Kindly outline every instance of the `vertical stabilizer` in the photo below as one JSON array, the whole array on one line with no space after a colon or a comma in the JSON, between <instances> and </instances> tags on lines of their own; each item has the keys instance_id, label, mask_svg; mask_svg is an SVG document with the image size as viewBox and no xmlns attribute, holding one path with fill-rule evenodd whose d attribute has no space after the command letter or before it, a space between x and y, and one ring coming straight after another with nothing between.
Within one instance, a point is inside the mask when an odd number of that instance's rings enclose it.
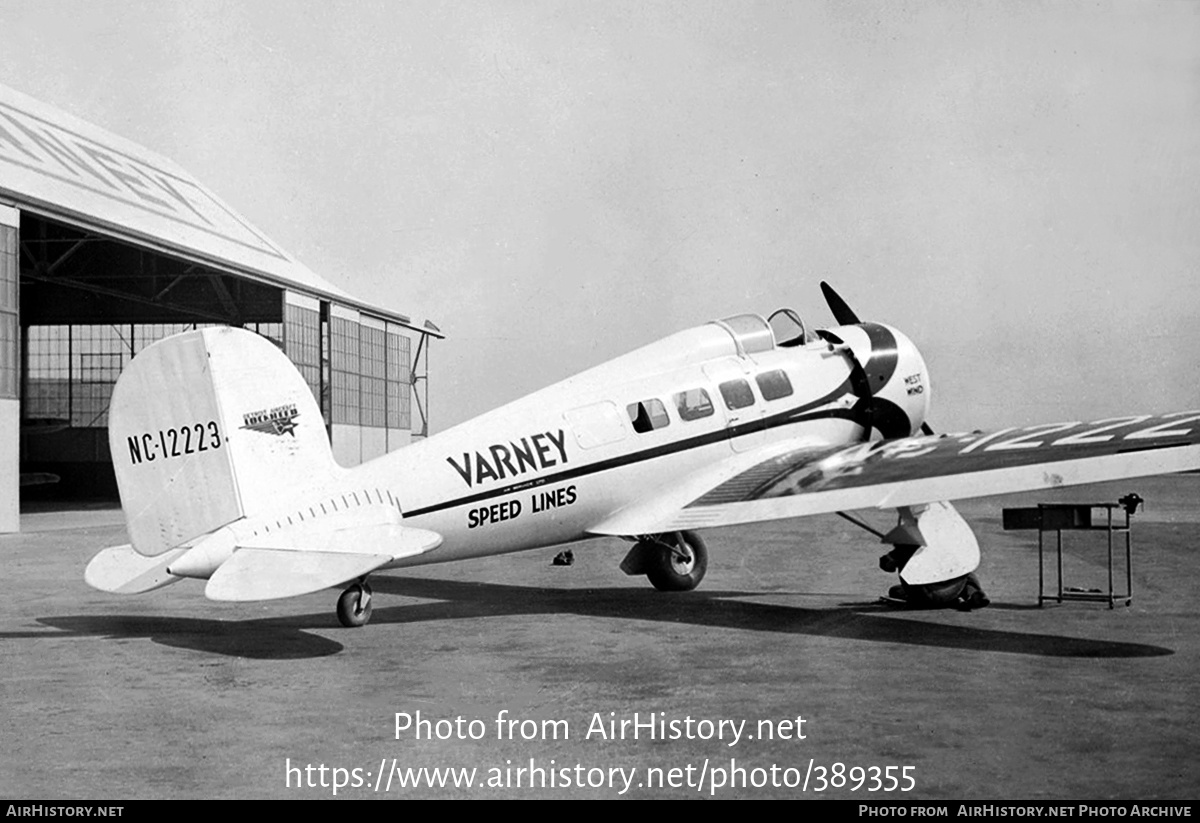
<instances>
[{"instance_id":1,"label":"vertical stabilizer","mask_svg":"<svg viewBox=\"0 0 1200 823\"><path fill-rule=\"evenodd\" d=\"M157 555L246 516L281 506L298 494L320 487L339 471L333 460L321 413L307 384L286 356L264 337L239 329L220 327L189 332L162 340L140 353L122 374L114 390L109 417L109 441L131 543L142 555Z\"/></svg>"}]
</instances>

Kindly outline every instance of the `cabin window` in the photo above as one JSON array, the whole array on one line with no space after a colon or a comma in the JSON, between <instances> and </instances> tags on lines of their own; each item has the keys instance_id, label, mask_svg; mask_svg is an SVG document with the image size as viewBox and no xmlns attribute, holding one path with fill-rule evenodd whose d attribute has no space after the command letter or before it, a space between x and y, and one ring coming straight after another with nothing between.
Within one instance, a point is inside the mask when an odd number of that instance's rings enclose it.
<instances>
[{"instance_id":1,"label":"cabin window","mask_svg":"<svg viewBox=\"0 0 1200 823\"><path fill-rule=\"evenodd\" d=\"M669 419L664 404L657 399L650 399L643 401L629 404L627 410L635 432L644 433L663 428L669 424Z\"/></svg>"},{"instance_id":2,"label":"cabin window","mask_svg":"<svg viewBox=\"0 0 1200 823\"><path fill-rule=\"evenodd\" d=\"M685 421L692 421L713 415L714 409L707 391L701 387L674 394L674 400L681 419Z\"/></svg>"},{"instance_id":3,"label":"cabin window","mask_svg":"<svg viewBox=\"0 0 1200 823\"><path fill-rule=\"evenodd\" d=\"M755 378L764 399L770 401L793 395L793 390L789 379L783 370L775 370L760 374Z\"/></svg>"},{"instance_id":4,"label":"cabin window","mask_svg":"<svg viewBox=\"0 0 1200 823\"><path fill-rule=\"evenodd\" d=\"M755 404L755 397L749 383L743 379L735 379L720 384L719 388L726 405L730 410L734 410L751 406Z\"/></svg>"}]
</instances>

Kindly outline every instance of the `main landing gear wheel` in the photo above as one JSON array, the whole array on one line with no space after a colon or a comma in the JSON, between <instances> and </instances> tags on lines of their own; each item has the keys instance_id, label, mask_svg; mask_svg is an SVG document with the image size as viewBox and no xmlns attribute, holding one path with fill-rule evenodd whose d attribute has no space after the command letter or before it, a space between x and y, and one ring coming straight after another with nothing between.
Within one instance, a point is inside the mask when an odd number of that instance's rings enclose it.
<instances>
[{"instance_id":1,"label":"main landing gear wheel","mask_svg":"<svg viewBox=\"0 0 1200 823\"><path fill-rule=\"evenodd\" d=\"M702 538L694 532L685 531L660 535L653 539L646 554L646 575L654 587L661 591L688 591L694 589L702 580L707 570L707 547Z\"/></svg>"},{"instance_id":2,"label":"main landing gear wheel","mask_svg":"<svg viewBox=\"0 0 1200 823\"><path fill-rule=\"evenodd\" d=\"M369 620L372 612L372 592L370 586L363 580L346 589L339 598L337 605L337 616L341 624L348 628L363 627Z\"/></svg>"}]
</instances>

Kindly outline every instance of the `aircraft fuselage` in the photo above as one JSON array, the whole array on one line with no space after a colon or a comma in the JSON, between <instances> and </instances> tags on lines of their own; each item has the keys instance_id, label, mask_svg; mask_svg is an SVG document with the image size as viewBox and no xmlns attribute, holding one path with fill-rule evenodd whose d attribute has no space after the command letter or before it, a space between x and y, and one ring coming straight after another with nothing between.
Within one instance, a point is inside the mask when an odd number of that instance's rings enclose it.
<instances>
[{"instance_id":1,"label":"aircraft fuselage","mask_svg":"<svg viewBox=\"0 0 1200 823\"><path fill-rule=\"evenodd\" d=\"M805 345L748 352L729 329L715 322L678 333L347 472L336 484L342 489L382 490L397 500L406 524L443 534L444 544L427 554L395 561L390 567L447 561L553 545L588 538L588 529L616 511L730 455L799 436L819 447L859 442L878 430L888 436L908 436L919 428L929 405L929 377L914 344L894 329L876 324L837 328ZM890 414L879 414L881 403L890 407Z\"/></svg>"}]
</instances>

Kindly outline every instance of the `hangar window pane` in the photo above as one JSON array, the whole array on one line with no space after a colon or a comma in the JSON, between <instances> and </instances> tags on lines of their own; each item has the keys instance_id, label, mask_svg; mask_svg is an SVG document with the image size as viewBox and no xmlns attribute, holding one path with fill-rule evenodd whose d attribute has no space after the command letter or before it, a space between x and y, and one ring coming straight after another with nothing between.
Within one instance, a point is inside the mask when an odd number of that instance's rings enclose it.
<instances>
[{"instance_id":1,"label":"hangar window pane","mask_svg":"<svg viewBox=\"0 0 1200 823\"><path fill-rule=\"evenodd\" d=\"M284 339L284 324L275 322L248 322L243 324L243 328L253 332L267 339L282 350L285 350Z\"/></svg>"},{"instance_id":2,"label":"hangar window pane","mask_svg":"<svg viewBox=\"0 0 1200 823\"><path fill-rule=\"evenodd\" d=\"M19 396L19 331L17 286L18 280L18 266L16 246L17 228L9 226L0 226L0 397L13 399Z\"/></svg>"},{"instance_id":3,"label":"hangar window pane","mask_svg":"<svg viewBox=\"0 0 1200 823\"><path fill-rule=\"evenodd\" d=\"M627 405L627 411L636 433L645 433L666 427L670 421L663 403L656 398Z\"/></svg>"},{"instance_id":4,"label":"hangar window pane","mask_svg":"<svg viewBox=\"0 0 1200 823\"><path fill-rule=\"evenodd\" d=\"M135 326L133 332L133 347L135 355L154 343L173 335L192 330L196 328L196 324L187 324L176 323L172 324L146 324Z\"/></svg>"},{"instance_id":5,"label":"hangar window pane","mask_svg":"<svg viewBox=\"0 0 1200 823\"><path fill-rule=\"evenodd\" d=\"M18 397L18 359L19 327L16 313L12 313L0 311L0 397L14 399Z\"/></svg>"},{"instance_id":6,"label":"hangar window pane","mask_svg":"<svg viewBox=\"0 0 1200 823\"><path fill-rule=\"evenodd\" d=\"M411 340L406 336L389 332L386 339L387 395L387 427L393 429L411 429Z\"/></svg>"},{"instance_id":7,"label":"hangar window pane","mask_svg":"<svg viewBox=\"0 0 1200 823\"><path fill-rule=\"evenodd\" d=\"M316 399L320 403L321 387L320 315L318 311L294 305L288 304L286 308L284 340L286 354L298 368ZM277 324L258 324L262 326L268 326Z\"/></svg>"},{"instance_id":8,"label":"hangar window pane","mask_svg":"<svg viewBox=\"0 0 1200 823\"><path fill-rule=\"evenodd\" d=\"M18 266L16 246L16 231L15 227L0 226L0 311L6 311L16 312L18 305L17 293L18 273Z\"/></svg>"},{"instance_id":9,"label":"hangar window pane","mask_svg":"<svg viewBox=\"0 0 1200 823\"><path fill-rule=\"evenodd\" d=\"M77 429L107 426L107 410L117 378L130 359L156 342L175 334L220 324L168 324L56 326L30 326L27 333L26 388L21 415L28 420L64 420ZM273 324L256 324L265 327Z\"/></svg>"},{"instance_id":10,"label":"hangar window pane","mask_svg":"<svg viewBox=\"0 0 1200 823\"><path fill-rule=\"evenodd\" d=\"M132 357L133 326L89 325L72 327L71 354L71 426L83 428L107 426L107 412L114 385L121 371Z\"/></svg>"},{"instance_id":11,"label":"hangar window pane","mask_svg":"<svg viewBox=\"0 0 1200 823\"><path fill-rule=\"evenodd\" d=\"M385 334L383 329L369 327L361 325L360 353L362 373L361 381L362 405L361 425L381 428L386 426L385 370Z\"/></svg>"},{"instance_id":12,"label":"hangar window pane","mask_svg":"<svg viewBox=\"0 0 1200 823\"><path fill-rule=\"evenodd\" d=\"M331 318L331 372L333 396L333 423L361 425L360 384L359 324L355 321L335 316Z\"/></svg>"},{"instance_id":13,"label":"hangar window pane","mask_svg":"<svg viewBox=\"0 0 1200 823\"><path fill-rule=\"evenodd\" d=\"M70 419L70 377L69 366L70 344L70 326L32 326L28 331L26 390L23 402L23 417L28 420L53 420L64 421Z\"/></svg>"}]
</instances>

